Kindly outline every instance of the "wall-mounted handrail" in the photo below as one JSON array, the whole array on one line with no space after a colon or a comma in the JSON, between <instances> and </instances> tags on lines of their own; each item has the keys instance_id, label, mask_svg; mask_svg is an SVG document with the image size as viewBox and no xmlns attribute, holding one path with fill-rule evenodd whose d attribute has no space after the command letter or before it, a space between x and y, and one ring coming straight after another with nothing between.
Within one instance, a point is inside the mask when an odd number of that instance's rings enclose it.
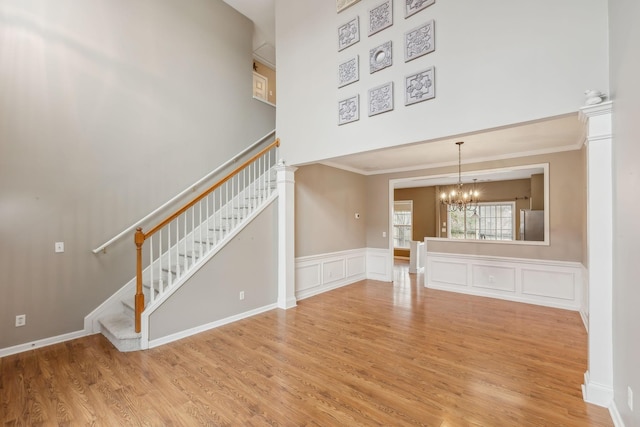
<instances>
[{"instance_id":1,"label":"wall-mounted handrail","mask_svg":"<svg viewBox=\"0 0 640 427\"><path fill-rule=\"evenodd\" d=\"M95 255L102 251L105 251L108 246L122 238L124 236L129 234L143 223L152 218L188 193L194 190L198 186L209 179L214 175L233 163L267 139L275 134L276 130L273 130L262 137L232 158L210 172L193 184L189 186L165 203L121 232L98 247L92 250Z\"/></svg>"},{"instance_id":2,"label":"wall-mounted handrail","mask_svg":"<svg viewBox=\"0 0 640 427\"><path fill-rule=\"evenodd\" d=\"M280 140L276 139L216 182L190 201L179 208L145 233L141 227L137 227L134 238L136 251L135 332L141 332L141 319L145 304L145 297L143 291L143 278L142 257L143 245L149 239L149 276L150 298L153 303L156 290L154 286L154 264L158 273L167 272L169 288L189 269L194 267L197 258L203 256L202 244L206 245L207 251L211 248L208 236L203 242L203 234L216 230L215 225L216 219L221 226L223 220L230 220L231 224L222 230L228 232L241 225L239 221L246 217L242 212L251 212L252 207L240 204L241 197L250 200L258 198L263 201L267 199L262 191L271 194L273 181L267 178L272 172L277 160L277 149L280 145ZM166 291L160 279L158 291L162 294ZM157 232L159 241L154 245L153 236ZM170 266L175 261L175 281L173 277L174 271ZM209 219L213 219L214 227L210 228ZM154 247L158 249L154 258ZM193 249L188 250L189 242ZM260 203L252 203L256 207ZM223 199L223 185L225 194ZM216 201L216 192L219 196ZM182 255L183 262L179 261ZM166 250L163 254L163 246Z\"/></svg>"}]
</instances>

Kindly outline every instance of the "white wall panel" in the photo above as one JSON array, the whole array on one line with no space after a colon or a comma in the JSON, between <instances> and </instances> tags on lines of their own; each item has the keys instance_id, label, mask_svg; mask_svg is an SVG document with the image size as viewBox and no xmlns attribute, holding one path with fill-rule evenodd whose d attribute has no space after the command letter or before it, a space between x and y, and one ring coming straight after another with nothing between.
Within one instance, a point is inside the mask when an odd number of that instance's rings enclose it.
<instances>
[{"instance_id":1,"label":"white wall panel","mask_svg":"<svg viewBox=\"0 0 640 427\"><path fill-rule=\"evenodd\" d=\"M570 300L574 300L576 291L575 274L569 272L549 271L540 270L522 269L522 293L532 295Z\"/></svg>"},{"instance_id":2,"label":"white wall panel","mask_svg":"<svg viewBox=\"0 0 640 427\"><path fill-rule=\"evenodd\" d=\"M511 267L508 268L491 265L472 265L472 286L482 288L504 291L515 292L516 290L516 285L515 268Z\"/></svg>"},{"instance_id":3,"label":"white wall panel","mask_svg":"<svg viewBox=\"0 0 640 427\"><path fill-rule=\"evenodd\" d=\"M323 276L323 282L326 283L334 282L345 278L345 264L346 260L344 258L335 260L323 262L322 266Z\"/></svg>"},{"instance_id":4,"label":"white wall panel","mask_svg":"<svg viewBox=\"0 0 640 427\"><path fill-rule=\"evenodd\" d=\"M548 306L580 311L584 300L582 295L584 283L582 276L585 270L581 263L500 257L494 257L428 252L426 265L425 286L431 288Z\"/></svg>"},{"instance_id":5,"label":"white wall panel","mask_svg":"<svg viewBox=\"0 0 640 427\"><path fill-rule=\"evenodd\" d=\"M449 262L433 261L432 266L432 276L433 281L445 284L465 286L467 285L467 264L465 263Z\"/></svg>"}]
</instances>

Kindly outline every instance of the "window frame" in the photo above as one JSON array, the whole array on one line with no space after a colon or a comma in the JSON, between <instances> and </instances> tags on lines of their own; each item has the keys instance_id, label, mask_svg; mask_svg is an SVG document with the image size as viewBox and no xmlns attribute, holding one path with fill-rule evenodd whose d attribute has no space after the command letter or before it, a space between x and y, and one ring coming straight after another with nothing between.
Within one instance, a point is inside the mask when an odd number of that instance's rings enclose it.
<instances>
[{"instance_id":1,"label":"window frame","mask_svg":"<svg viewBox=\"0 0 640 427\"><path fill-rule=\"evenodd\" d=\"M453 241L471 241L494 242L513 242L517 241L516 228L516 205L515 201L497 201L495 202L480 202L475 205L479 207L484 206L496 206L494 207L509 205L511 208L511 239L483 239L479 238L480 226L476 226L476 237L471 238L467 237L467 231L466 227L467 223L467 218L468 208L465 212L464 221L464 228L463 232L464 238L453 237L451 233L452 229L451 224L452 224L451 217L452 210L447 209L447 239L451 239Z\"/></svg>"},{"instance_id":2,"label":"window frame","mask_svg":"<svg viewBox=\"0 0 640 427\"><path fill-rule=\"evenodd\" d=\"M409 210L403 209L402 212L410 212L410 224L408 224L408 232L409 238L408 243L413 239L413 225L414 221L413 208L413 200L394 200L392 215L392 226L393 236L392 234L393 248L396 249L404 249L402 250L410 249L410 244L406 246L396 246L396 231L398 227L407 227L407 224L396 224L395 218L396 208L396 204L408 204L410 208Z\"/></svg>"}]
</instances>

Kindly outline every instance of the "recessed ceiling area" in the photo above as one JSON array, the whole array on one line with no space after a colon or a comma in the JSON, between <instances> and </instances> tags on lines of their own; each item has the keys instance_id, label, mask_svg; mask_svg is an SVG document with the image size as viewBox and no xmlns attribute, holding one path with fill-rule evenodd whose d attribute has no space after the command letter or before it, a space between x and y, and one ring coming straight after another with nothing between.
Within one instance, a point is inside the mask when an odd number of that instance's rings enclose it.
<instances>
[{"instance_id":1,"label":"recessed ceiling area","mask_svg":"<svg viewBox=\"0 0 640 427\"><path fill-rule=\"evenodd\" d=\"M328 159L322 163L331 166L367 175L423 169L454 165L458 163L458 150L455 142L464 141L461 151L462 164L579 149L583 145L585 134L584 124L580 121L576 113L543 120L431 141L360 153Z\"/></svg>"},{"instance_id":2,"label":"recessed ceiling area","mask_svg":"<svg viewBox=\"0 0 640 427\"><path fill-rule=\"evenodd\" d=\"M525 179L530 179L532 175L542 174L546 171L542 165L535 167L524 167L502 168L498 170L479 171L475 171L462 174L461 181L465 184L469 184L475 182L480 183ZM458 173L454 173L432 177L420 177L405 179L394 183L394 188L404 188L427 187L448 185L452 185L458 183Z\"/></svg>"}]
</instances>

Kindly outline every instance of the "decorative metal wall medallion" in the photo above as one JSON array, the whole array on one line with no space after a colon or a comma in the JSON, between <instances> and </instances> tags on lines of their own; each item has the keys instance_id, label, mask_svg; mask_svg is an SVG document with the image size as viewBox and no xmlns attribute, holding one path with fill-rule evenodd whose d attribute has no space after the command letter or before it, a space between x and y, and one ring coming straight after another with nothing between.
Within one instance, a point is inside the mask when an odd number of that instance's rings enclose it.
<instances>
[{"instance_id":1,"label":"decorative metal wall medallion","mask_svg":"<svg viewBox=\"0 0 640 427\"><path fill-rule=\"evenodd\" d=\"M393 23L393 5L392 0L387 0L379 5L373 8L369 12L369 36L370 36L386 28L390 27Z\"/></svg>"},{"instance_id":2,"label":"decorative metal wall medallion","mask_svg":"<svg viewBox=\"0 0 640 427\"><path fill-rule=\"evenodd\" d=\"M392 41L387 42L370 50L370 73L376 72L392 65Z\"/></svg>"},{"instance_id":3,"label":"decorative metal wall medallion","mask_svg":"<svg viewBox=\"0 0 640 427\"><path fill-rule=\"evenodd\" d=\"M435 50L434 20L432 20L424 24L405 33L405 63L419 57L427 54Z\"/></svg>"},{"instance_id":4,"label":"decorative metal wall medallion","mask_svg":"<svg viewBox=\"0 0 640 427\"><path fill-rule=\"evenodd\" d=\"M393 110L393 82L390 82L376 87L369 90L369 108L368 115L371 116Z\"/></svg>"},{"instance_id":5,"label":"decorative metal wall medallion","mask_svg":"<svg viewBox=\"0 0 640 427\"><path fill-rule=\"evenodd\" d=\"M405 13L405 18L407 18L430 6L435 3L435 0L406 0Z\"/></svg>"},{"instance_id":6,"label":"decorative metal wall medallion","mask_svg":"<svg viewBox=\"0 0 640 427\"><path fill-rule=\"evenodd\" d=\"M340 64L338 68L338 88L342 87L359 80L359 57L357 54L355 57L348 60Z\"/></svg>"},{"instance_id":7,"label":"decorative metal wall medallion","mask_svg":"<svg viewBox=\"0 0 640 427\"><path fill-rule=\"evenodd\" d=\"M423 71L410 75L405 78L405 105L409 105L424 101L435 97L435 71L433 66Z\"/></svg>"},{"instance_id":8,"label":"decorative metal wall medallion","mask_svg":"<svg viewBox=\"0 0 640 427\"><path fill-rule=\"evenodd\" d=\"M359 120L359 95L356 95L338 102L338 125L342 125Z\"/></svg>"},{"instance_id":9,"label":"decorative metal wall medallion","mask_svg":"<svg viewBox=\"0 0 640 427\"><path fill-rule=\"evenodd\" d=\"M337 12L339 13L346 9L347 8L360 1L361 0L336 0L336 4Z\"/></svg>"},{"instance_id":10,"label":"decorative metal wall medallion","mask_svg":"<svg viewBox=\"0 0 640 427\"><path fill-rule=\"evenodd\" d=\"M359 23L359 18L357 17L343 25L338 28L338 52L356 43L360 40Z\"/></svg>"}]
</instances>

